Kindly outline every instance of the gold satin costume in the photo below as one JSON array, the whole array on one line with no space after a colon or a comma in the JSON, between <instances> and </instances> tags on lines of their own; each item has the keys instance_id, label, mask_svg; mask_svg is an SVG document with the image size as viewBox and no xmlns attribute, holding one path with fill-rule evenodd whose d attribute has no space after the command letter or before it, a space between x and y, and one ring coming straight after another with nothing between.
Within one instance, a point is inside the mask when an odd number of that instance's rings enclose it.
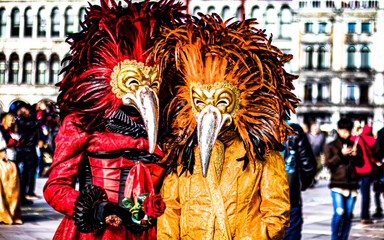
<instances>
[{"instance_id":1,"label":"gold satin costume","mask_svg":"<svg viewBox=\"0 0 384 240\"><path fill-rule=\"evenodd\" d=\"M195 151L196 163L194 167L194 174L183 174L180 178L176 172L168 175L164 181L161 194L166 204L166 212L158 219L157 232L158 239L213 239L217 240L238 239L282 239L289 222L289 189L286 177L283 158L279 152L271 151L264 162L258 161L253 168L251 164L243 171L243 162L235 160L245 155L243 144L238 138L225 145L217 140L213 149L207 177L202 177L198 151ZM178 166L179 174L182 166Z\"/></svg>"},{"instance_id":2,"label":"gold satin costume","mask_svg":"<svg viewBox=\"0 0 384 240\"><path fill-rule=\"evenodd\" d=\"M5 160L0 160L0 218L0 222L8 224L22 224L21 216L20 199L20 182L19 178L16 164L14 162Z\"/></svg>"}]
</instances>

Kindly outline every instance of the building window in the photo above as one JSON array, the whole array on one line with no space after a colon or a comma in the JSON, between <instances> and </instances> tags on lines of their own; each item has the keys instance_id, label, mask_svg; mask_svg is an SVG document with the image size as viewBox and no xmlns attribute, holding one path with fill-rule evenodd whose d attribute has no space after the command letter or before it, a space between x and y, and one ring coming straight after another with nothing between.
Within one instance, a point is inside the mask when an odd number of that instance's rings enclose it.
<instances>
[{"instance_id":1,"label":"building window","mask_svg":"<svg viewBox=\"0 0 384 240\"><path fill-rule=\"evenodd\" d=\"M45 8L40 8L38 12L38 18L37 35L39 37L45 37L46 35L46 21L47 17Z\"/></svg>"},{"instance_id":2,"label":"building window","mask_svg":"<svg viewBox=\"0 0 384 240\"><path fill-rule=\"evenodd\" d=\"M30 54L26 54L24 57L23 66L23 74L22 83L25 84L32 84L32 58Z\"/></svg>"},{"instance_id":3,"label":"building window","mask_svg":"<svg viewBox=\"0 0 384 240\"><path fill-rule=\"evenodd\" d=\"M320 1L313 1L312 4L313 8L320 8Z\"/></svg>"},{"instance_id":4,"label":"building window","mask_svg":"<svg viewBox=\"0 0 384 240\"><path fill-rule=\"evenodd\" d=\"M368 22L363 22L361 26L362 33L370 33L370 23Z\"/></svg>"},{"instance_id":5,"label":"building window","mask_svg":"<svg viewBox=\"0 0 384 240\"><path fill-rule=\"evenodd\" d=\"M319 33L326 33L326 25L328 25L324 22L320 22L319 25Z\"/></svg>"},{"instance_id":6,"label":"building window","mask_svg":"<svg viewBox=\"0 0 384 240\"><path fill-rule=\"evenodd\" d=\"M329 85L325 83L320 83L316 86L318 86L318 91L317 102L328 102L329 100Z\"/></svg>"},{"instance_id":7,"label":"building window","mask_svg":"<svg viewBox=\"0 0 384 240\"><path fill-rule=\"evenodd\" d=\"M326 1L326 7L329 8L335 8L335 4L334 1L328 1L330 0Z\"/></svg>"},{"instance_id":8,"label":"building window","mask_svg":"<svg viewBox=\"0 0 384 240\"><path fill-rule=\"evenodd\" d=\"M324 46L320 46L318 50L318 69L324 69L326 68L325 63L325 58L326 50Z\"/></svg>"},{"instance_id":9,"label":"building window","mask_svg":"<svg viewBox=\"0 0 384 240\"><path fill-rule=\"evenodd\" d=\"M252 9L251 14L251 18L257 18L257 19L262 17L262 15L261 15L259 6L254 6Z\"/></svg>"},{"instance_id":10,"label":"building window","mask_svg":"<svg viewBox=\"0 0 384 240\"><path fill-rule=\"evenodd\" d=\"M359 103L362 104L368 104L369 102L369 98L368 94L369 86L367 85L360 85L360 96Z\"/></svg>"},{"instance_id":11,"label":"building window","mask_svg":"<svg viewBox=\"0 0 384 240\"><path fill-rule=\"evenodd\" d=\"M54 8L52 11L51 18L52 23L51 28L51 35L52 37L56 37L60 36L60 13L58 8Z\"/></svg>"},{"instance_id":12,"label":"building window","mask_svg":"<svg viewBox=\"0 0 384 240\"><path fill-rule=\"evenodd\" d=\"M355 54L356 50L354 46L349 46L347 50L347 69L355 69Z\"/></svg>"},{"instance_id":13,"label":"building window","mask_svg":"<svg viewBox=\"0 0 384 240\"><path fill-rule=\"evenodd\" d=\"M208 10L207 13L210 14L214 13L215 11L215 7L214 6L210 6L209 8L208 6Z\"/></svg>"},{"instance_id":14,"label":"building window","mask_svg":"<svg viewBox=\"0 0 384 240\"><path fill-rule=\"evenodd\" d=\"M201 11L200 7L196 6L193 11L193 15L196 16L197 14L197 13L201 12Z\"/></svg>"},{"instance_id":15,"label":"building window","mask_svg":"<svg viewBox=\"0 0 384 240\"><path fill-rule=\"evenodd\" d=\"M354 85L348 85L347 87L347 91L346 102L349 103L355 103L356 101L355 94L355 90L356 86Z\"/></svg>"},{"instance_id":16,"label":"building window","mask_svg":"<svg viewBox=\"0 0 384 240\"><path fill-rule=\"evenodd\" d=\"M300 1L299 4L299 8L303 8L307 7L307 2L305 1Z\"/></svg>"},{"instance_id":17,"label":"building window","mask_svg":"<svg viewBox=\"0 0 384 240\"><path fill-rule=\"evenodd\" d=\"M222 19L225 20L229 19L230 17L230 8L227 6L225 6L222 11Z\"/></svg>"},{"instance_id":18,"label":"building window","mask_svg":"<svg viewBox=\"0 0 384 240\"><path fill-rule=\"evenodd\" d=\"M52 84L57 84L55 83L59 82L60 63L59 57L57 55L53 55L50 62L50 74L49 83Z\"/></svg>"},{"instance_id":19,"label":"building window","mask_svg":"<svg viewBox=\"0 0 384 240\"><path fill-rule=\"evenodd\" d=\"M276 21L276 17L277 17L275 13L275 9L271 6L269 6L266 11L266 24L274 24Z\"/></svg>"},{"instance_id":20,"label":"building window","mask_svg":"<svg viewBox=\"0 0 384 240\"><path fill-rule=\"evenodd\" d=\"M33 21L33 17L32 10L31 8L27 8L25 12L25 16L24 21L25 21L24 28L24 36L27 37L31 37L32 35Z\"/></svg>"},{"instance_id":21,"label":"building window","mask_svg":"<svg viewBox=\"0 0 384 240\"><path fill-rule=\"evenodd\" d=\"M37 58L37 62L36 81L37 84L44 84L46 83L46 79L45 79L47 68L47 64L46 59L44 55L40 54Z\"/></svg>"},{"instance_id":22,"label":"building window","mask_svg":"<svg viewBox=\"0 0 384 240\"><path fill-rule=\"evenodd\" d=\"M73 33L74 31L74 16L72 8L67 8L65 14L65 34Z\"/></svg>"},{"instance_id":23,"label":"building window","mask_svg":"<svg viewBox=\"0 0 384 240\"><path fill-rule=\"evenodd\" d=\"M312 101L312 84L305 84L304 89L304 102L311 103Z\"/></svg>"},{"instance_id":24,"label":"building window","mask_svg":"<svg viewBox=\"0 0 384 240\"><path fill-rule=\"evenodd\" d=\"M356 23L352 22L351 22L349 23L348 24L348 33L355 33L356 31Z\"/></svg>"},{"instance_id":25,"label":"building window","mask_svg":"<svg viewBox=\"0 0 384 240\"><path fill-rule=\"evenodd\" d=\"M243 19L243 15L242 17L243 14L243 12L241 8L241 7L238 7L236 13L237 19L239 20Z\"/></svg>"},{"instance_id":26,"label":"building window","mask_svg":"<svg viewBox=\"0 0 384 240\"><path fill-rule=\"evenodd\" d=\"M378 2L378 1L369 0L367 1L368 0L362 2L362 7L365 8L377 8L379 7Z\"/></svg>"},{"instance_id":27,"label":"building window","mask_svg":"<svg viewBox=\"0 0 384 240\"><path fill-rule=\"evenodd\" d=\"M313 53L314 51L312 47L310 46L308 47L307 47L305 51L306 51L306 68L309 69L313 69Z\"/></svg>"},{"instance_id":28,"label":"building window","mask_svg":"<svg viewBox=\"0 0 384 240\"><path fill-rule=\"evenodd\" d=\"M7 68L6 63L6 59L4 54L0 54L0 84L4 84L5 82L6 66Z\"/></svg>"},{"instance_id":29,"label":"building window","mask_svg":"<svg viewBox=\"0 0 384 240\"><path fill-rule=\"evenodd\" d=\"M341 2L341 7L344 8L350 8L350 4L348 1L348 3L344 1Z\"/></svg>"},{"instance_id":30,"label":"building window","mask_svg":"<svg viewBox=\"0 0 384 240\"><path fill-rule=\"evenodd\" d=\"M81 9L80 7L79 14L79 22L82 23L85 21L86 12L86 8L82 7ZM82 29L81 24L79 24L79 29L77 30L81 31Z\"/></svg>"},{"instance_id":31,"label":"building window","mask_svg":"<svg viewBox=\"0 0 384 240\"><path fill-rule=\"evenodd\" d=\"M8 82L12 84L16 84L18 83L19 65L19 58L17 54L12 54L10 58L10 65L9 80Z\"/></svg>"},{"instance_id":32,"label":"building window","mask_svg":"<svg viewBox=\"0 0 384 240\"><path fill-rule=\"evenodd\" d=\"M7 17L6 19L5 9L3 8L1 9L0 10L0 37L5 37L6 29L6 23Z\"/></svg>"},{"instance_id":33,"label":"building window","mask_svg":"<svg viewBox=\"0 0 384 240\"><path fill-rule=\"evenodd\" d=\"M363 46L361 50L361 69L364 70L368 70L369 68L369 53L370 51L368 47L367 46Z\"/></svg>"},{"instance_id":34,"label":"building window","mask_svg":"<svg viewBox=\"0 0 384 240\"><path fill-rule=\"evenodd\" d=\"M291 9L287 6L283 6L281 10L280 17L281 15L280 28L280 38L288 38L291 36L292 32L291 26L292 18L292 14Z\"/></svg>"},{"instance_id":35,"label":"building window","mask_svg":"<svg viewBox=\"0 0 384 240\"><path fill-rule=\"evenodd\" d=\"M20 27L20 13L19 9L16 8L12 10L11 17L11 37L19 37Z\"/></svg>"},{"instance_id":36,"label":"building window","mask_svg":"<svg viewBox=\"0 0 384 240\"><path fill-rule=\"evenodd\" d=\"M286 24L290 24L292 21L292 13L289 7L288 6L284 6L281 10L281 23Z\"/></svg>"},{"instance_id":37,"label":"building window","mask_svg":"<svg viewBox=\"0 0 384 240\"><path fill-rule=\"evenodd\" d=\"M313 23L309 22L305 23L305 33L313 33Z\"/></svg>"}]
</instances>

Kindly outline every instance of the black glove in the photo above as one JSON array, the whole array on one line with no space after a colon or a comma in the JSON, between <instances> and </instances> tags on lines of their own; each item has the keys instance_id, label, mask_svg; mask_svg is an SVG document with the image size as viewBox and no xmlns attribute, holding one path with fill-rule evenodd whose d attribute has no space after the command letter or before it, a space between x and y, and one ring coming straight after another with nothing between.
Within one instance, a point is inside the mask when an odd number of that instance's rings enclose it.
<instances>
[{"instance_id":1,"label":"black glove","mask_svg":"<svg viewBox=\"0 0 384 240\"><path fill-rule=\"evenodd\" d=\"M104 189L98 186L88 185L81 191L75 202L74 212L73 217L75 225L79 231L84 233L95 232L103 228L103 222L105 221L100 221L94 218L95 206L102 202L108 201L108 199Z\"/></svg>"},{"instance_id":2,"label":"black glove","mask_svg":"<svg viewBox=\"0 0 384 240\"><path fill-rule=\"evenodd\" d=\"M82 190L77 199L75 203L74 212L73 218L74 218L75 225L80 232L88 233L89 232L95 232L101 230L105 225L105 218L111 215L115 215L120 218L127 229L134 233L139 233L147 229L153 225L145 224L137 224L132 221L131 216L132 216L128 209L120 206L118 204L108 201L107 196L103 188L97 186L91 185Z\"/></svg>"},{"instance_id":3,"label":"black glove","mask_svg":"<svg viewBox=\"0 0 384 240\"><path fill-rule=\"evenodd\" d=\"M115 215L119 217L122 221L122 223L127 229L133 233L139 233L147 229L153 225L143 224L138 224L133 222L131 216L132 218L132 215L127 208L121 206L115 203L111 202L100 202L95 208L94 217L99 221L104 222L106 217L110 216L111 215Z\"/></svg>"}]
</instances>

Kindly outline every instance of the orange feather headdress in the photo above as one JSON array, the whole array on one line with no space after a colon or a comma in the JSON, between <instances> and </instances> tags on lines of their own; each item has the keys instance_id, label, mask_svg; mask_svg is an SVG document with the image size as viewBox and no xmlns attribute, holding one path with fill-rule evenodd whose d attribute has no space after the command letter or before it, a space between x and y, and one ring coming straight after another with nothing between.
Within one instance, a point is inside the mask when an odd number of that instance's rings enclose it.
<instances>
[{"instance_id":1,"label":"orange feather headdress","mask_svg":"<svg viewBox=\"0 0 384 240\"><path fill-rule=\"evenodd\" d=\"M232 116L232 123L228 131L235 131L242 140L247 151L244 168L249 160L264 160L264 155L268 149L274 149L281 150L283 141L293 132L284 120L289 119L290 111L295 112L295 107L299 101L291 91L294 87L292 81L298 77L288 73L283 69L283 65L292 59L292 55L283 54L279 49L271 44L271 38L267 39L263 31L252 26L257 24L255 19L234 22L229 25L229 21L223 22L217 14L207 15L200 14L200 18L189 17L185 23L173 29L169 28L163 29L154 48L153 58L158 62L163 78L172 74L173 78L169 87L171 94L166 97L167 109L164 116L163 125L168 133L165 139L168 163L173 163L171 169L175 166L181 153L184 170L188 169L192 171L194 162L193 151L191 149L196 142L196 123L191 95L191 86L198 85L211 86L215 84L224 84L232 86L236 93L237 107L236 111Z\"/></svg>"}]
</instances>

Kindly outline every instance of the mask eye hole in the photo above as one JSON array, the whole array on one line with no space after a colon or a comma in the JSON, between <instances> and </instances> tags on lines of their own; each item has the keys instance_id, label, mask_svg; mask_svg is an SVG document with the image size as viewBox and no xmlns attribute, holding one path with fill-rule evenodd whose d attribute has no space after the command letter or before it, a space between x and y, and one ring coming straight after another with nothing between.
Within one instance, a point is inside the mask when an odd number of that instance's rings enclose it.
<instances>
[{"instance_id":1,"label":"mask eye hole","mask_svg":"<svg viewBox=\"0 0 384 240\"><path fill-rule=\"evenodd\" d=\"M152 88L159 88L159 83L157 82L153 82L151 85Z\"/></svg>"},{"instance_id":2,"label":"mask eye hole","mask_svg":"<svg viewBox=\"0 0 384 240\"><path fill-rule=\"evenodd\" d=\"M139 81L135 78L134 77L130 77L130 79L129 77L126 83L126 84L129 88L130 86L139 85Z\"/></svg>"},{"instance_id":3,"label":"mask eye hole","mask_svg":"<svg viewBox=\"0 0 384 240\"><path fill-rule=\"evenodd\" d=\"M204 103L201 99L195 98L194 100L194 104L197 106L201 104L205 104Z\"/></svg>"},{"instance_id":4,"label":"mask eye hole","mask_svg":"<svg viewBox=\"0 0 384 240\"><path fill-rule=\"evenodd\" d=\"M229 104L229 100L227 99L222 99L218 101L216 105L219 106L219 105L223 105L228 106Z\"/></svg>"}]
</instances>

